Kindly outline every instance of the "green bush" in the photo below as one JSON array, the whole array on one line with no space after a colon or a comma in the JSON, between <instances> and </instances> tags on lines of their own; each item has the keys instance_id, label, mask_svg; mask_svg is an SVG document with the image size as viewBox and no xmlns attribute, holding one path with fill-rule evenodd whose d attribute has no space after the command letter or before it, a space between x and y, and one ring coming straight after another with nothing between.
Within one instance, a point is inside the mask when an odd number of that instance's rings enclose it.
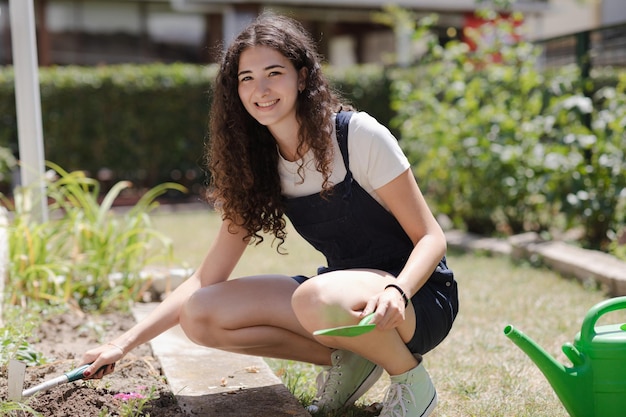
<instances>
[{"instance_id":1,"label":"green bush","mask_svg":"<svg viewBox=\"0 0 626 417\"><path fill-rule=\"evenodd\" d=\"M620 231L626 232L626 156L626 76L622 75L616 87L604 87L597 91L592 98L578 97L568 106L562 106L556 117L562 124L562 147L578 155L568 174L561 177L561 196L564 200L563 209L568 215L569 225L583 224L585 232L585 242L588 246L606 250L609 245L618 238ZM588 112L592 123L581 125L571 118L577 113ZM578 107L577 112L572 111L571 106Z\"/></svg>"},{"instance_id":2,"label":"green bush","mask_svg":"<svg viewBox=\"0 0 626 417\"><path fill-rule=\"evenodd\" d=\"M390 100L390 81L385 68L379 65L360 65L343 68L325 68L325 72L334 89L358 109L367 112L382 123L388 126L393 116Z\"/></svg>"},{"instance_id":3,"label":"green bush","mask_svg":"<svg viewBox=\"0 0 626 417\"><path fill-rule=\"evenodd\" d=\"M449 215L457 226L486 236L497 232L509 234L527 231L561 231L577 225L584 226L586 246L605 249L608 242L624 225L623 205L625 184L624 85L602 88L592 99L584 95L578 68L570 67L544 73L538 69L539 49L531 44L499 45L497 49L479 49L471 53L465 44L451 42L444 48L438 46L431 49L421 65L407 70L395 70L392 74L392 105L397 114L396 122L401 133L403 145L415 167L417 178L436 211ZM589 124L589 115L594 122Z\"/></svg>"},{"instance_id":4,"label":"green bush","mask_svg":"<svg viewBox=\"0 0 626 417\"><path fill-rule=\"evenodd\" d=\"M105 189L119 180L130 180L140 188L154 186L161 182L173 180L190 185L203 182L201 164L203 145L205 141L210 89L215 72L213 67L178 64L172 65L155 64L146 66L121 65L89 68L71 67L41 68L40 77L45 150L45 157L71 171L84 170L96 178L103 168L111 174L102 178ZM0 145L16 149L17 145L12 68L5 68L0 74L0 124Z\"/></svg>"},{"instance_id":5,"label":"green bush","mask_svg":"<svg viewBox=\"0 0 626 417\"><path fill-rule=\"evenodd\" d=\"M211 89L217 67L182 64L153 64L149 65L125 65L90 67L63 67L41 68L40 75L45 158L71 171L84 170L101 181L105 191L119 180L130 180L141 190L166 181L175 181L183 184L197 194L206 182L203 163L203 148L206 140ZM328 69L329 77L353 104L386 121L390 120L388 83L382 67L365 66L341 70ZM12 68L0 69L0 145L17 151L17 132Z\"/></svg>"}]
</instances>

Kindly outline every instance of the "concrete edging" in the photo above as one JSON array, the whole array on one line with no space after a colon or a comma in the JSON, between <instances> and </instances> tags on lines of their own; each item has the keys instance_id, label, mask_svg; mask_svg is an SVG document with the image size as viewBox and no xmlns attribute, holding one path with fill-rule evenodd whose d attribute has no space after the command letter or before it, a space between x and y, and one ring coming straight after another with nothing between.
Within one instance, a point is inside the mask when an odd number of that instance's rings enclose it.
<instances>
[{"instance_id":1,"label":"concrete edging","mask_svg":"<svg viewBox=\"0 0 626 417\"><path fill-rule=\"evenodd\" d=\"M263 358L241 354L231 353L197 345L189 340L178 325L154 338L149 342L154 354L158 358L168 383L179 404L186 416L255 417L311 417L286 387L278 376L274 374ZM132 310L136 321L142 321L159 303L137 303Z\"/></svg>"},{"instance_id":2,"label":"concrete edging","mask_svg":"<svg viewBox=\"0 0 626 417\"><path fill-rule=\"evenodd\" d=\"M621 296L626 295L626 263L609 254L598 251L584 249L559 241L545 241L536 233L531 232L513 236L507 239L486 238L476 235L454 230L446 231L446 236L450 247L463 250L482 251L489 253L509 256L514 260L528 260L534 263L539 263L565 276L575 278L583 283L594 282L604 288L610 296Z\"/></svg>"}]
</instances>

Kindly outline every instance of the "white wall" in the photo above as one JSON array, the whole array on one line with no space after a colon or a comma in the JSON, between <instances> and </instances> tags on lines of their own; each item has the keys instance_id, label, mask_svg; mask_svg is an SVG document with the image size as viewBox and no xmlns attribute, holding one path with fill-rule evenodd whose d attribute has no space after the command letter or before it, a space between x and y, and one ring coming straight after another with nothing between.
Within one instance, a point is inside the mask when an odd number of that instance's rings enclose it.
<instances>
[{"instance_id":1,"label":"white wall","mask_svg":"<svg viewBox=\"0 0 626 417\"><path fill-rule=\"evenodd\" d=\"M151 12L148 16L147 22L149 35L152 40L172 42L183 44L195 45L203 42L204 28L205 24L204 19L201 15L174 13L175 12Z\"/></svg>"},{"instance_id":2,"label":"white wall","mask_svg":"<svg viewBox=\"0 0 626 417\"><path fill-rule=\"evenodd\" d=\"M47 17L47 24L50 31L57 32L79 30L83 32L104 34L121 33L136 35L141 34L141 12L138 4L130 2L126 3L118 2L111 3L104 1L83 2L67 1L48 1ZM187 44L197 44L202 41L204 32L204 20L202 15L175 12L166 4L149 4L144 6L146 11L146 25L149 36L156 41L166 41Z\"/></svg>"},{"instance_id":3,"label":"white wall","mask_svg":"<svg viewBox=\"0 0 626 417\"><path fill-rule=\"evenodd\" d=\"M122 32L132 34L138 34L140 29L140 16L137 4L116 2L111 4L104 2L84 2L80 3L68 1L53 1L48 3L47 14L47 21L48 29L52 31L78 30L90 33L109 33Z\"/></svg>"},{"instance_id":4,"label":"white wall","mask_svg":"<svg viewBox=\"0 0 626 417\"><path fill-rule=\"evenodd\" d=\"M626 0L603 0L602 3L601 14L602 12L602 20L603 24L612 25L610 24L626 23Z\"/></svg>"},{"instance_id":5,"label":"white wall","mask_svg":"<svg viewBox=\"0 0 626 417\"><path fill-rule=\"evenodd\" d=\"M550 0L550 7L541 17L533 16L527 16L527 24L525 27L529 40L545 39L578 32L594 28L599 25L599 20L597 2L602 0ZM617 0L623 3L624 0Z\"/></svg>"},{"instance_id":6,"label":"white wall","mask_svg":"<svg viewBox=\"0 0 626 417\"><path fill-rule=\"evenodd\" d=\"M342 68L354 65L357 61L355 52L356 44L356 40L351 36L346 35L344 36L337 36L331 39L329 45L329 56L328 58L331 65Z\"/></svg>"}]
</instances>

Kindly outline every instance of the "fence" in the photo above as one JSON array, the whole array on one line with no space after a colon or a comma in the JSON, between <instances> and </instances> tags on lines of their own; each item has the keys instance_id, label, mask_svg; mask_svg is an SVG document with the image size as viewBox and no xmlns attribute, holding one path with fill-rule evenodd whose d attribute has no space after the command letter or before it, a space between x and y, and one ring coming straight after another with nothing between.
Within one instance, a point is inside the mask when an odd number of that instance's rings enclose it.
<instances>
[{"instance_id":1,"label":"fence","mask_svg":"<svg viewBox=\"0 0 626 417\"><path fill-rule=\"evenodd\" d=\"M618 67L626 67L626 24L621 24L559 37L538 42L544 48L543 65L547 68L575 64L580 65L584 76L593 68L609 66Z\"/></svg>"}]
</instances>

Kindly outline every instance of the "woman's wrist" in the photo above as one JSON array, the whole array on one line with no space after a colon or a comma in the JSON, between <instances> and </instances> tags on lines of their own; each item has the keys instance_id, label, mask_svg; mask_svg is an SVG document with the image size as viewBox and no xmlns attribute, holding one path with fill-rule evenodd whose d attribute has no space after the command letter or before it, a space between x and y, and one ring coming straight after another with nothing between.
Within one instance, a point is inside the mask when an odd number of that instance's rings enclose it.
<instances>
[{"instance_id":1,"label":"woman's wrist","mask_svg":"<svg viewBox=\"0 0 626 417\"><path fill-rule=\"evenodd\" d=\"M113 342L108 342L107 345L110 346L111 346L119 350L123 356L126 352L125 351L121 346Z\"/></svg>"},{"instance_id":2,"label":"woman's wrist","mask_svg":"<svg viewBox=\"0 0 626 417\"><path fill-rule=\"evenodd\" d=\"M393 288L398 291L401 295L404 301L405 307L407 307L409 302L409 298L408 297L404 291L399 285L394 284L390 284L385 287L385 290L389 288Z\"/></svg>"}]
</instances>

